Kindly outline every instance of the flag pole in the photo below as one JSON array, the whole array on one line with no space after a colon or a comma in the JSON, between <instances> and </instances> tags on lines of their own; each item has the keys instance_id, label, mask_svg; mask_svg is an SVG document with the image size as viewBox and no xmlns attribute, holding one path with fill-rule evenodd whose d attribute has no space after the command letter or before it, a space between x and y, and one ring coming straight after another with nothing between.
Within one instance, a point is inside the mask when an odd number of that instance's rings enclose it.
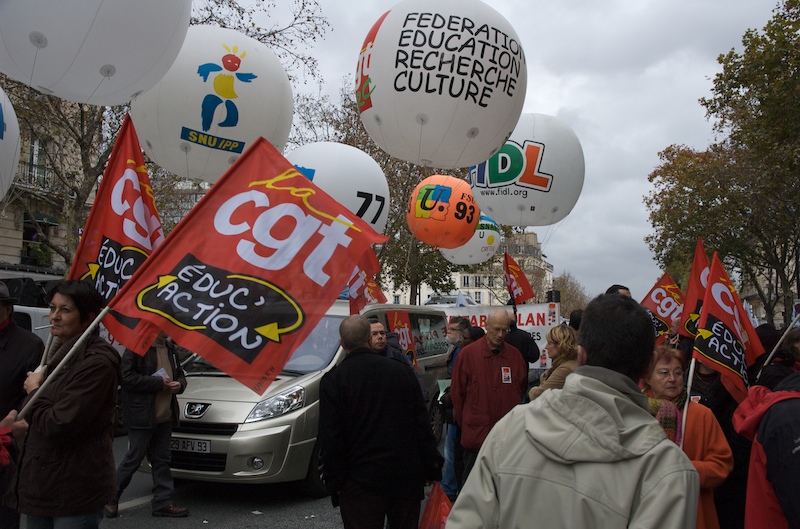
<instances>
[{"instance_id":1,"label":"flag pole","mask_svg":"<svg viewBox=\"0 0 800 529\"><path fill-rule=\"evenodd\" d=\"M693 378L696 366L696 358L693 357L690 363L686 392L687 392L687 397L685 402L681 419L681 433L680 448L683 449L683 445L686 434L685 430L686 426L688 412L689 402L691 399L691 390Z\"/></svg>"},{"instance_id":2,"label":"flag pole","mask_svg":"<svg viewBox=\"0 0 800 529\"><path fill-rule=\"evenodd\" d=\"M798 322L800 319L800 313L793 319L791 324L787 326L784 332L764 362L759 370L754 382L756 382L759 380L763 370L765 366L769 364L772 359L788 333Z\"/></svg>"},{"instance_id":3,"label":"flag pole","mask_svg":"<svg viewBox=\"0 0 800 529\"><path fill-rule=\"evenodd\" d=\"M52 333L48 333L48 335L40 362L39 367L45 366L46 359L48 355L53 341L53 337Z\"/></svg>"},{"instance_id":4,"label":"flag pole","mask_svg":"<svg viewBox=\"0 0 800 529\"><path fill-rule=\"evenodd\" d=\"M36 393L28 401L17 416L17 420L23 419L27 411L29 411L32 405L37 399L41 392L48 384L62 369L68 362L68 361L88 339L88 338L103 318L109 312L110 308L108 306L103 309L82 334L62 360L48 376L39 387Z\"/></svg>"}]
</instances>

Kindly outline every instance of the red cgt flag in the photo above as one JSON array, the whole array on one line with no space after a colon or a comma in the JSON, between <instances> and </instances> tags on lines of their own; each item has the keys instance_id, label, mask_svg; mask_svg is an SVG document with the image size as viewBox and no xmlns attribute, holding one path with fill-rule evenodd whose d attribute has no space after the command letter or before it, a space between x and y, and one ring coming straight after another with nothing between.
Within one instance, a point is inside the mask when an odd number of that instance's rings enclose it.
<instances>
[{"instance_id":1,"label":"red cgt flag","mask_svg":"<svg viewBox=\"0 0 800 529\"><path fill-rule=\"evenodd\" d=\"M679 335L694 339L697 332L697 327L708 281L709 263L701 238L698 238L692 266L690 272L681 320L679 327Z\"/></svg>"},{"instance_id":2,"label":"red cgt flag","mask_svg":"<svg viewBox=\"0 0 800 529\"><path fill-rule=\"evenodd\" d=\"M504 269L507 289L515 304L521 304L528 300L533 298L535 294L530 284L521 268L511 256L506 252L504 255Z\"/></svg>"},{"instance_id":3,"label":"red cgt flag","mask_svg":"<svg viewBox=\"0 0 800 529\"><path fill-rule=\"evenodd\" d=\"M647 309L650 313L656 335L657 345L663 341L668 333L674 319L680 317L683 307L684 297L682 292L666 271L652 288L640 304Z\"/></svg>"},{"instance_id":4,"label":"red cgt flag","mask_svg":"<svg viewBox=\"0 0 800 529\"><path fill-rule=\"evenodd\" d=\"M374 244L387 239L310 182L268 142L260 137L232 166L170 234L165 243L158 248L110 305L112 313L124 330L115 337L129 348L143 355L162 329L182 346L193 351L261 395L279 373L296 347L305 339L346 285L359 258Z\"/></svg>"},{"instance_id":5,"label":"red cgt flag","mask_svg":"<svg viewBox=\"0 0 800 529\"><path fill-rule=\"evenodd\" d=\"M350 313L355 314L359 313L366 305L374 303L386 303L387 299L373 277L380 271L380 264L373 250L369 249L364 254L355 269L349 283L349 291Z\"/></svg>"},{"instance_id":6,"label":"red cgt flag","mask_svg":"<svg viewBox=\"0 0 800 529\"><path fill-rule=\"evenodd\" d=\"M740 403L746 398L748 384L747 369L764 350L750 320L743 307L742 303L720 261L716 252L713 257L694 346L693 358L721 373L721 381L730 394Z\"/></svg>"},{"instance_id":7,"label":"red cgt flag","mask_svg":"<svg viewBox=\"0 0 800 529\"><path fill-rule=\"evenodd\" d=\"M80 279L90 281L107 302L111 300L150 254L164 239L161 222L157 212L151 185L136 132L129 115L124 120L102 179L68 275L68 279Z\"/></svg>"}]
</instances>

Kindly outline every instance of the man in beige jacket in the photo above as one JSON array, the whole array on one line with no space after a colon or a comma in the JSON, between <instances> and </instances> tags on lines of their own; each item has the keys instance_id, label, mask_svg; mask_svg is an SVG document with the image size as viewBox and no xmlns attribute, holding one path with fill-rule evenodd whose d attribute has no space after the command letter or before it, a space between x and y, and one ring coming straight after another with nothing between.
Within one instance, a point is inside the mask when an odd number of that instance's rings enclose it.
<instances>
[{"instance_id":1,"label":"man in beige jacket","mask_svg":"<svg viewBox=\"0 0 800 529\"><path fill-rule=\"evenodd\" d=\"M651 321L645 310L629 297L611 293L592 300L584 312L579 335L579 368L567 378L563 389L549 391L529 404L516 407L495 425L483 443L474 466L448 518L447 528L594 528L691 528L695 526L699 487L699 478L691 463L678 446L668 439L660 425L649 413L647 401L635 383L647 369L653 357L654 335Z\"/></svg>"}]
</instances>

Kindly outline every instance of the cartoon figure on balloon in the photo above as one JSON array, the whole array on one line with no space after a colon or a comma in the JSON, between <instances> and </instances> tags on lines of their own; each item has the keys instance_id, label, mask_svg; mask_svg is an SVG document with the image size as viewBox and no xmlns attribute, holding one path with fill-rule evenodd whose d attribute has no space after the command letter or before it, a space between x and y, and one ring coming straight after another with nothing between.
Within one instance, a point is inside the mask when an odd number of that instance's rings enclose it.
<instances>
[{"instance_id":1,"label":"cartoon figure on balloon","mask_svg":"<svg viewBox=\"0 0 800 529\"><path fill-rule=\"evenodd\" d=\"M238 97L234 90L234 80L248 83L257 78L256 74L237 72L241 65L241 61L246 55L245 51L238 55L238 45L231 48L223 44L224 49L229 52L222 57L222 65L214 63L206 63L198 66L198 73L206 83L211 73L225 71L232 73L220 73L215 76L213 82L214 94L207 94L202 103L202 128L205 133L210 129L214 114L218 106L224 102L226 111L226 118L217 125L221 127L234 127L238 124L239 118L238 108L232 100Z\"/></svg>"}]
</instances>

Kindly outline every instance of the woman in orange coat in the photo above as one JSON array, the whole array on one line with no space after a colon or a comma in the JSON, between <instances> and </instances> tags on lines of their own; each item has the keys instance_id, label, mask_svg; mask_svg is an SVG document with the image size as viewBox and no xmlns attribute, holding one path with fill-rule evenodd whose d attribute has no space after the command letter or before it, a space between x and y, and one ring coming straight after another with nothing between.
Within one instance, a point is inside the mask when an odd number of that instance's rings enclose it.
<instances>
[{"instance_id":1,"label":"woman in orange coat","mask_svg":"<svg viewBox=\"0 0 800 529\"><path fill-rule=\"evenodd\" d=\"M697 529L720 529L714 502L713 489L724 482L733 467L733 456L729 445L719 424L710 409L700 404L690 402L688 407L686 425L683 435L683 449L699 474L701 488L698 508ZM650 397L672 401L681 411L686 401L685 372L684 356L680 351L661 345L656 350L656 361L654 369L645 379L645 391Z\"/></svg>"}]
</instances>

